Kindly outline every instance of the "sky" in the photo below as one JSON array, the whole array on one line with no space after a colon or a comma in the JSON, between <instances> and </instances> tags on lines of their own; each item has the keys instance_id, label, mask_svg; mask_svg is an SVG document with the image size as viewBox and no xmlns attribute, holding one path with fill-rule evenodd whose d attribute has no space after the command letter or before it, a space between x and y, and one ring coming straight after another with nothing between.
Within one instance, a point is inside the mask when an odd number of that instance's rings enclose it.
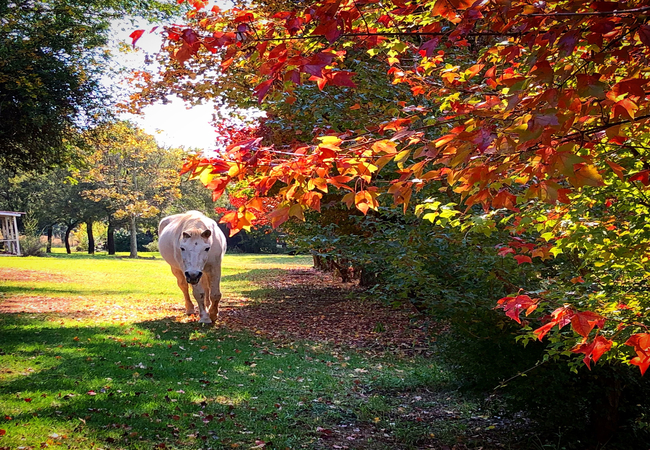
<instances>
[{"instance_id":1,"label":"sky","mask_svg":"<svg viewBox=\"0 0 650 450\"><path fill-rule=\"evenodd\" d=\"M181 147L208 150L214 150L216 135L214 129L210 124L213 112L212 104L206 104L192 107L188 109L183 101L177 98L171 98L168 104L156 104L143 108L143 115L122 114L121 118L130 120L136 123L148 133L156 137L157 142L162 146ZM158 33L150 33L151 25L147 24L135 25L116 22L112 27L114 37L113 50L118 60L129 67L135 68L144 66L145 52L140 51L123 54L116 49L118 41L131 42L129 35L139 27L146 30L135 46L149 53L155 53L160 47L161 39Z\"/></svg>"}]
</instances>

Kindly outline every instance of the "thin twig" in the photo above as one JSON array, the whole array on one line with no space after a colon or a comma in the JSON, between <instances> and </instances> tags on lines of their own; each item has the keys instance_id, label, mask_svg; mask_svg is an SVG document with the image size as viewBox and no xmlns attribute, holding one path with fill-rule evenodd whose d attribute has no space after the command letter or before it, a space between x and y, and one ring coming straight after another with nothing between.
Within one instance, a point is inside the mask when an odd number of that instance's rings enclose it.
<instances>
[{"instance_id":1,"label":"thin twig","mask_svg":"<svg viewBox=\"0 0 650 450\"><path fill-rule=\"evenodd\" d=\"M627 10L602 11L588 12L570 12L548 13L544 13L522 14L522 16L527 17L564 17L597 16L614 16L621 15L636 14L641 12L650 11L650 6L646 6Z\"/></svg>"}]
</instances>

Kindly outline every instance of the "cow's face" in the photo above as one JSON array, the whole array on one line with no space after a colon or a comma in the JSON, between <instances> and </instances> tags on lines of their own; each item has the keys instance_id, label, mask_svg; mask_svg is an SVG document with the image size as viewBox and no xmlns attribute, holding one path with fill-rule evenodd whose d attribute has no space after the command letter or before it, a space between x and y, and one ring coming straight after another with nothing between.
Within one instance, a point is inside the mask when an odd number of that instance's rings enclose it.
<instances>
[{"instance_id":1,"label":"cow's face","mask_svg":"<svg viewBox=\"0 0 650 450\"><path fill-rule=\"evenodd\" d=\"M212 243L210 230L206 230L202 232L197 231L183 232L180 241L180 251L183 263L184 274L188 283L194 285L198 283L202 275L204 267L208 258L210 248Z\"/></svg>"}]
</instances>

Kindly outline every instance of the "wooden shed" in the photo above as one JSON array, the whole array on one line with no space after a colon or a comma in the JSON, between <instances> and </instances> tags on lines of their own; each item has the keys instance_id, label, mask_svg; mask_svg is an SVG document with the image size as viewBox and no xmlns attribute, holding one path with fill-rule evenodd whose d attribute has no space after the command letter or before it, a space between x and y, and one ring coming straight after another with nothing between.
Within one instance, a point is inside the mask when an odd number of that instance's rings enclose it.
<instances>
[{"instance_id":1,"label":"wooden shed","mask_svg":"<svg viewBox=\"0 0 650 450\"><path fill-rule=\"evenodd\" d=\"M17 217L26 214L23 212L0 211L0 244L2 244L2 249L1 253L20 256L21 255L17 222Z\"/></svg>"}]
</instances>

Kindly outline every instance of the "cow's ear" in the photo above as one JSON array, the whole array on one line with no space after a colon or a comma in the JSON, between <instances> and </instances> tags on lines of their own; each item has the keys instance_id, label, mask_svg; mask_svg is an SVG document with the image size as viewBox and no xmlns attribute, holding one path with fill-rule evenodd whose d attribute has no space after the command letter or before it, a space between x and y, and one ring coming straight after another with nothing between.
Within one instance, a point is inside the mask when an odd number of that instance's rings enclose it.
<instances>
[{"instance_id":1,"label":"cow's ear","mask_svg":"<svg viewBox=\"0 0 650 450\"><path fill-rule=\"evenodd\" d=\"M189 239L191 237L190 234L186 233L188 232L184 232L183 231L182 236L184 239Z\"/></svg>"},{"instance_id":2,"label":"cow's ear","mask_svg":"<svg viewBox=\"0 0 650 450\"><path fill-rule=\"evenodd\" d=\"M208 239L211 235L212 234L210 230L209 229L204 231L203 231L201 235L204 238Z\"/></svg>"}]
</instances>

